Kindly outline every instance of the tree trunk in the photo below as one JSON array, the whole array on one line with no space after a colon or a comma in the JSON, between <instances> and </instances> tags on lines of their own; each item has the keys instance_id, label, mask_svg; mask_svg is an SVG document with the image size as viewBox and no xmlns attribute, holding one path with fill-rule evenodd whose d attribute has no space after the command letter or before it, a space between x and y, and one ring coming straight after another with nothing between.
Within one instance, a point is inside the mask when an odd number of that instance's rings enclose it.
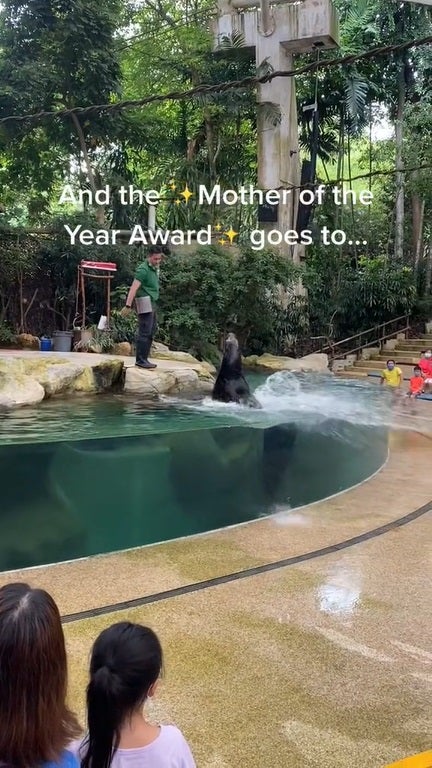
<instances>
[{"instance_id":1,"label":"tree trunk","mask_svg":"<svg viewBox=\"0 0 432 768\"><path fill-rule=\"evenodd\" d=\"M402 260L404 251L404 170L403 159L403 119L406 96L405 79L404 75L405 65L401 60L399 69L398 86L398 101L395 125L395 134L396 156L395 160L396 178L395 228L394 255L397 260Z\"/></svg>"},{"instance_id":2,"label":"tree trunk","mask_svg":"<svg viewBox=\"0 0 432 768\"><path fill-rule=\"evenodd\" d=\"M432 231L429 238L429 242L427 250L426 272L425 279L425 292L427 296L430 292L432 279Z\"/></svg>"},{"instance_id":3,"label":"tree trunk","mask_svg":"<svg viewBox=\"0 0 432 768\"><path fill-rule=\"evenodd\" d=\"M420 258L423 248L423 227L425 203L417 193L413 193L411 198L412 208L412 244L414 268L417 271Z\"/></svg>"},{"instance_id":4,"label":"tree trunk","mask_svg":"<svg viewBox=\"0 0 432 768\"><path fill-rule=\"evenodd\" d=\"M353 247L354 257L356 269L358 268L358 258L356 242L356 224L355 217L354 204L353 197L351 197L351 209L352 225ZM349 188L352 189L352 178L351 155L350 126L348 125L347 138L348 166Z\"/></svg>"},{"instance_id":5,"label":"tree trunk","mask_svg":"<svg viewBox=\"0 0 432 768\"><path fill-rule=\"evenodd\" d=\"M91 189L94 197L95 197L97 189L95 179L89 157L84 134L76 114L72 111L71 115L79 140L81 149L87 169L87 173ZM103 226L105 222L105 211L103 206L97 206L96 211L96 217L98 224Z\"/></svg>"},{"instance_id":6,"label":"tree trunk","mask_svg":"<svg viewBox=\"0 0 432 768\"><path fill-rule=\"evenodd\" d=\"M370 103L369 110L369 146L368 150L369 160L369 172L368 187L370 193L372 189L372 170L373 148L372 132L373 128L372 111L372 106ZM371 232L371 206L368 206L368 231ZM368 237L367 253L370 254L370 241Z\"/></svg>"},{"instance_id":7,"label":"tree trunk","mask_svg":"<svg viewBox=\"0 0 432 768\"><path fill-rule=\"evenodd\" d=\"M0 324L6 322L7 314L9 306L11 302L11 295L4 295L1 292L0 297L0 303L1 307L0 312Z\"/></svg>"},{"instance_id":8,"label":"tree trunk","mask_svg":"<svg viewBox=\"0 0 432 768\"><path fill-rule=\"evenodd\" d=\"M208 162L210 185L211 189L216 184L217 178L217 161L221 148L221 139L217 135L217 128L216 128L209 108L204 108L204 114L205 128ZM216 203L212 203L212 215L216 216Z\"/></svg>"},{"instance_id":9,"label":"tree trunk","mask_svg":"<svg viewBox=\"0 0 432 768\"><path fill-rule=\"evenodd\" d=\"M20 316L20 324L19 328L21 334L25 332L24 304L23 287L23 272L21 268L18 275L19 289Z\"/></svg>"},{"instance_id":10,"label":"tree trunk","mask_svg":"<svg viewBox=\"0 0 432 768\"><path fill-rule=\"evenodd\" d=\"M343 161L344 157L344 113L342 108L340 112L339 141L338 148L337 163L336 180L343 178L343 171L344 165ZM334 221L335 229L341 228L340 222L341 206L337 206L335 203L335 217ZM343 188L343 184L341 182L340 186Z\"/></svg>"},{"instance_id":11,"label":"tree trunk","mask_svg":"<svg viewBox=\"0 0 432 768\"><path fill-rule=\"evenodd\" d=\"M38 293L39 289L37 288L36 288L31 299L27 304L23 317L24 326L27 327L27 317L33 305Z\"/></svg>"}]
</instances>

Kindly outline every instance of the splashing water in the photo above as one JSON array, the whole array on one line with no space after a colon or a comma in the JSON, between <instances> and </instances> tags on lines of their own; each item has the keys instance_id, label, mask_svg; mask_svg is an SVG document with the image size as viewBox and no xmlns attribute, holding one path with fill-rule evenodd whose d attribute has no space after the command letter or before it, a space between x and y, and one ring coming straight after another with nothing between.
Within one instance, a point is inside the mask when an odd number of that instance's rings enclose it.
<instances>
[{"instance_id":1,"label":"splashing water","mask_svg":"<svg viewBox=\"0 0 432 768\"><path fill-rule=\"evenodd\" d=\"M408 429L418 429L420 423L423 432L431 431L422 421L422 414L413 417L410 413L411 403L402 395L398 401L393 402L391 393L388 389L367 381L337 378L331 375L296 373L288 371L281 371L271 375L255 389L254 394L263 410L250 409L233 403L227 404L216 402L208 398L189 407L207 412L227 414L251 425L275 425L288 422L301 425L303 430L314 429L324 432L328 429L332 434L339 433L341 438L348 437L344 433L344 426L352 424L375 427L394 427ZM426 422L432 417L432 403L431 413Z\"/></svg>"},{"instance_id":2,"label":"splashing water","mask_svg":"<svg viewBox=\"0 0 432 768\"><path fill-rule=\"evenodd\" d=\"M366 425L384 425L391 416L391 404L386 392L381 388L359 380L354 382L336 378L330 375L298 374L287 371L282 371L272 375L254 393L265 411L279 413L302 420L303 425L311 419L314 425L329 419L346 421L351 423Z\"/></svg>"}]
</instances>

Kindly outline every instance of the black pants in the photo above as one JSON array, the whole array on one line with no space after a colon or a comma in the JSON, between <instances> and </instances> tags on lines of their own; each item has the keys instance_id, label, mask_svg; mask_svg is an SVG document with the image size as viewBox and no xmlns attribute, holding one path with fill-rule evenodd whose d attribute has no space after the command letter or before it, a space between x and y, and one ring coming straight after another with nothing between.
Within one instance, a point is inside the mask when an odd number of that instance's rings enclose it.
<instances>
[{"instance_id":1,"label":"black pants","mask_svg":"<svg viewBox=\"0 0 432 768\"><path fill-rule=\"evenodd\" d=\"M136 348L136 364L143 364L147 363L156 329L156 314L154 311L149 313L138 314L138 332Z\"/></svg>"}]
</instances>

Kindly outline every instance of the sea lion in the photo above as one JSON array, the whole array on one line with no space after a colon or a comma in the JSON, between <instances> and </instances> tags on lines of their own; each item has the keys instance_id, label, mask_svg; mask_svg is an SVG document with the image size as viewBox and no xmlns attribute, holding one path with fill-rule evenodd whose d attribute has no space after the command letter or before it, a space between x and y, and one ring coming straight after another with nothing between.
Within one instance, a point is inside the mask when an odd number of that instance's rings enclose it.
<instances>
[{"instance_id":1,"label":"sea lion","mask_svg":"<svg viewBox=\"0 0 432 768\"><path fill-rule=\"evenodd\" d=\"M233 333L229 333L225 343L223 358L213 390L212 399L218 401L226 403L233 402L255 408L261 408L261 405L251 393L249 386L243 375L241 357L238 340Z\"/></svg>"}]
</instances>

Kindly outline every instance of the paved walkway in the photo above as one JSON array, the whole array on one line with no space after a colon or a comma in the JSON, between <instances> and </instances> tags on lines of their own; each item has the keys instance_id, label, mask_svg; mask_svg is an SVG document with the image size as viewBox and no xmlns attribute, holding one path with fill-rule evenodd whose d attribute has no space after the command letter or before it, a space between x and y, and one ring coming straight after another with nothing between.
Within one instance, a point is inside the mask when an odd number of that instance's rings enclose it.
<instances>
[{"instance_id":1,"label":"paved walkway","mask_svg":"<svg viewBox=\"0 0 432 768\"><path fill-rule=\"evenodd\" d=\"M432 623L431 543L432 539L431 490L432 441L429 436L407 431L392 434L390 460L378 475L362 485L332 499L291 512L216 533L77 562L0 576L0 583L23 578L52 592L63 611L70 661L71 700L82 718L89 649L100 629L124 618L147 623L159 633L166 652L166 675L160 696L149 711L156 718L177 723L189 738L200 768L374 768L431 747ZM231 575L250 568L244 579ZM266 570L269 563L277 563L274 569Z\"/></svg>"}]
</instances>

